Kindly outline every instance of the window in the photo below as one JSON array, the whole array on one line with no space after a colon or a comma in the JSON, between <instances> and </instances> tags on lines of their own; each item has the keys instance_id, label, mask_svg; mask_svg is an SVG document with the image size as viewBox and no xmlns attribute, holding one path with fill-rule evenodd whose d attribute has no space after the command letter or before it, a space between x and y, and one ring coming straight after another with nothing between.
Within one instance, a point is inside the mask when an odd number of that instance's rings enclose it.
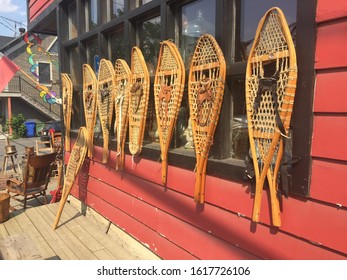
<instances>
[{"instance_id":1,"label":"window","mask_svg":"<svg viewBox=\"0 0 347 280\"><path fill-rule=\"evenodd\" d=\"M100 1L100 6L102 23L105 23L124 14L125 9L125 5L124 0L107 0L105 1Z\"/></svg>"},{"instance_id":2,"label":"window","mask_svg":"<svg viewBox=\"0 0 347 280\"><path fill-rule=\"evenodd\" d=\"M268 9L277 5L281 8L285 15L289 26L295 26L296 20L296 14L297 6L296 1L287 1L283 0L279 1L274 0L260 1L245 0L240 2L241 8L240 18L239 37L236 42L237 46L238 53L236 53L236 61L247 61L248 55L249 52L253 43L253 39L260 19L265 13Z\"/></svg>"},{"instance_id":3,"label":"window","mask_svg":"<svg viewBox=\"0 0 347 280\"><path fill-rule=\"evenodd\" d=\"M149 20L145 21L140 24L139 32L140 38L140 47L147 65L148 70L150 76L154 76L156 71L157 61L159 53L161 40L160 33L161 28L160 17L156 17ZM151 142L158 142L159 140L156 129L156 117L155 108L154 95L150 93L149 98L147 113L147 119L145 128L144 141ZM153 90L151 88L151 93Z\"/></svg>"},{"instance_id":4,"label":"window","mask_svg":"<svg viewBox=\"0 0 347 280\"><path fill-rule=\"evenodd\" d=\"M98 42L97 38L94 38L86 42L86 59L87 57L86 63L90 65L94 70L95 71L97 71L97 66L99 58L98 46Z\"/></svg>"},{"instance_id":5,"label":"window","mask_svg":"<svg viewBox=\"0 0 347 280\"><path fill-rule=\"evenodd\" d=\"M72 46L67 50L68 56L68 67L66 70L67 73L70 73L70 77L74 85L78 84L78 83L81 79L79 73L80 64L79 61L79 53L78 46Z\"/></svg>"},{"instance_id":6,"label":"window","mask_svg":"<svg viewBox=\"0 0 347 280\"><path fill-rule=\"evenodd\" d=\"M142 23L139 30L140 40L140 47L143 53L144 58L147 64L148 69L150 76L155 75L155 69L157 64L157 60L159 53L161 37L160 36L160 27L161 29L160 17L157 17L146 21Z\"/></svg>"},{"instance_id":7,"label":"window","mask_svg":"<svg viewBox=\"0 0 347 280\"><path fill-rule=\"evenodd\" d=\"M109 33L108 33L107 37L108 43L108 57L110 57L111 62L114 64L117 59L124 59L125 57L125 47L124 36L124 32L123 28L121 28L116 30Z\"/></svg>"},{"instance_id":8,"label":"window","mask_svg":"<svg viewBox=\"0 0 347 280\"><path fill-rule=\"evenodd\" d=\"M77 26L77 11L76 2L72 2L68 7L68 28L69 39L73 39L73 38L77 37L78 33Z\"/></svg>"},{"instance_id":9,"label":"window","mask_svg":"<svg viewBox=\"0 0 347 280\"><path fill-rule=\"evenodd\" d=\"M153 0L140 0L139 2L139 6L143 5L152 1Z\"/></svg>"},{"instance_id":10,"label":"window","mask_svg":"<svg viewBox=\"0 0 347 280\"><path fill-rule=\"evenodd\" d=\"M209 33L214 36L222 49L227 65L227 72L224 97L220 116L209 158L210 171L217 176L241 179L244 174L244 160L249 151L245 96L245 75L247 59L259 21L269 8L276 6L282 9L292 30L297 48L299 76L296 94L301 95L295 102L295 109L292 117L293 133L293 156L298 155L308 158L300 161L301 181L294 184L298 186L308 186L309 178L309 159L311 118L309 112L312 112L312 100L314 84L314 56L312 52L315 42L315 20L316 0L295 1L281 0L230 0L226 1L212 0L163 0L159 1L131 0L79 0L81 11L87 11L77 15L75 1L69 7L69 23L81 23L81 34L74 33L69 28L70 40L64 40L63 48L69 53L69 60L64 66L79 86L82 80L82 61L94 66L95 55L111 60L113 64L117 58L124 58L130 66L131 48L136 45L142 50L153 83L161 41L168 39L173 39L180 52L186 67L186 86L170 150L172 164L193 169L195 164L194 150L192 144L192 132L189 121L189 111L187 91L187 84L190 64L197 40L202 33ZM149 144L157 141L155 126L156 122L153 95L153 88L151 84L150 97L146 127L143 156L155 160L159 158L159 148L157 143ZM65 27L62 27L62 35Z\"/></svg>"},{"instance_id":11,"label":"window","mask_svg":"<svg viewBox=\"0 0 347 280\"><path fill-rule=\"evenodd\" d=\"M50 84L52 83L51 72L51 64L46 62L40 62L38 63L38 67L39 83L42 84Z\"/></svg>"},{"instance_id":12,"label":"window","mask_svg":"<svg viewBox=\"0 0 347 280\"><path fill-rule=\"evenodd\" d=\"M87 8L86 27L87 27L86 31L88 31L92 30L98 26L98 0L88 0L87 4Z\"/></svg>"},{"instance_id":13,"label":"window","mask_svg":"<svg viewBox=\"0 0 347 280\"><path fill-rule=\"evenodd\" d=\"M186 68L190 65L191 57L194 52L196 43L199 37L204 33L208 33L214 36L215 34L215 14L216 8L215 1L207 0L200 0L184 6L181 9L180 41L180 47L182 58L185 63Z\"/></svg>"},{"instance_id":14,"label":"window","mask_svg":"<svg viewBox=\"0 0 347 280\"><path fill-rule=\"evenodd\" d=\"M125 5L124 0L111 0L111 8L110 6L111 14L111 19L116 18L124 14L125 9Z\"/></svg>"}]
</instances>

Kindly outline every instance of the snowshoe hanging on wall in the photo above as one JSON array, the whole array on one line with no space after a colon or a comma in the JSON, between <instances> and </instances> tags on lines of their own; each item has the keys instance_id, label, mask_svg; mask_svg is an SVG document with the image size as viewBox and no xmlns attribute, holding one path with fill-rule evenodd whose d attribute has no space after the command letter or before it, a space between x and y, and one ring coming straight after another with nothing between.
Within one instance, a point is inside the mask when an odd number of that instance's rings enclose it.
<instances>
[{"instance_id":1,"label":"snowshoe hanging on wall","mask_svg":"<svg viewBox=\"0 0 347 280\"><path fill-rule=\"evenodd\" d=\"M97 89L97 80L94 71L88 64L83 64L83 99L85 118L87 131L88 143L88 157L92 157L93 153L93 149L94 129L96 123L96 119Z\"/></svg>"},{"instance_id":2,"label":"snowshoe hanging on wall","mask_svg":"<svg viewBox=\"0 0 347 280\"><path fill-rule=\"evenodd\" d=\"M275 7L267 11L259 23L253 45L248 60L246 72L246 104L249 136L251 152L254 168L256 184L252 219L255 223L259 221L261 201L265 179L267 178L269 185L269 189L271 202L272 224L277 227L281 226L279 199L277 192L277 175L280 165L283 152L283 144L282 137L286 137L288 132L293 106L296 87L297 75L296 53L292 38L283 12L279 8Z\"/></svg>"},{"instance_id":3,"label":"snowshoe hanging on wall","mask_svg":"<svg viewBox=\"0 0 347 280\"><path fill-rule=\"evenodd\" d=\"M109 136L113 114L114 106L115 79L115 74L113 66L110 61L105 59L101 59L99 67L98 76L97 106L102 130L103 138L103 152L102 163L107 163L109 154Z\"/></svg>"},{"instance_id":4,"label":"snowshoe hanging on wall","mask_svg":"<svg viewBox=\"0 0 347 280\"><path fill-rule=\"evenodd\" d=\"M117 147L116 156L117 154L116 169L119 170L123 170L124 168L125 159L124 148L128 123L128 114L129 100L130 84L131 74L130 69L128 65L125 61L121 59L117 59L115 65L115 111L116 115L115 132L116 137L117 141Z\"/></svg>"},{"instance_id":5,"label":"snowshoe hanging on wall","mask_svg":"<svg viewBox=\"0 0 347 280\"><path fill-rule=\"evenodd\" d=\"M134 156L140 154L142 147L143 140L145 128L148 104L149 96L150 83L150 79L148 69L141 50L137 47L133 47L132 51L131 62L131 84L129 96L129 147L130 153Z\"/></svg>"},{"instance_id":6,"label":"snowshoe hanging on wall","mask_svg":"<svg viewBox=\"0 0 347 280\"><path fill-rule=\"evenodd\" d=\"M196 156L196 178L194 198L196 203L204 203L205 197L205 182L207 161L210 148L213 142L214 133L218 122L224 91L226 72L226 65L223 53L214 37L206 33L200 37L197 43L190 67L188 86L189 104L191 121L193 132L194 144Z\"/></svg>"},{"instance_id":7,"label":"snowshoe hanging on wall","mask_svg":"<svg viewBox=\"0 0 347 280\"><path fill-rule=\"evenodd\" d=\"M68 153L70 150L70 138L71 122L72 106L73 86L72 82L67 73L61 73L62 91L63 114L64 125L65 127L65 149Z\"/></svg>"},{"instance_id":8,"label":"snowshoe hanging on wall","mask_svg":"<svg viewBox=\"0 0 347 280\"><path fill-rule=\"evenodd\" d=\"M167 171L168 165L167 156L177 118L181 103L183 94L185 79L185 69L183 61L175 44L171 41L163 41L161 44L154 84L154 96L156 112L157 125L161 149L162 171L162 181L163 185L166 185L167 177Z\"/></svg>"}]
</instances>

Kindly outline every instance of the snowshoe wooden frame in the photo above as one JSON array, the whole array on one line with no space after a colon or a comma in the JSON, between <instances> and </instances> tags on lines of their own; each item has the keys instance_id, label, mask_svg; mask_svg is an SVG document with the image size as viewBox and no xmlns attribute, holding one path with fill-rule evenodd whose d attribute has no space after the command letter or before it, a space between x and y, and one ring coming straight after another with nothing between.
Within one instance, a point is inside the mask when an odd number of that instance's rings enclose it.
<instances>
[{"instance_id":1,"label":"snowshoe wooden frame","mask_svg":"<svg viewBox=\"0 0 347 280\"><path fill-rule=\"evenodd\" d=\"M162 171L162 184L166 186L168 162L167 156L169 148L182 100L185 80L185 69L183 61L175 44L171 41L162 41L160 50L154 83L154 96L158 131L161 149Z\"/></svg>"},{"instance_id":2,"label":"snowshoe wooden frame","mask_svg":"<svg viewBox=\"0 0 347 280\"><path fill-rule=\"evenodd\" d=\"M141 50L137 47L133 47L132 51L131 62L131 85L129 97L129 148L130 152L133 156L137 155L141 153L144 134L145 128L148 105L150 85L150 79L148 69Z\"/></svg>"},{"instance_id":3,"label":"snowshoe wooden frame","mask_svg":"<svg viewBox=\"0 0 347 280\"><path fill-rule=\"evenodd\" d=\"M102 163L107 163L109 155L109 136L113 114L114 108L115 77L115 72L112 64L109 60L101 59L100 61L98 75L97 105L102 130L103 138L103 150Z\"/></svg>"},{"instance_id":4,"label":"snowshoe wooden frame","mask_svg":"<svg viewBox=\"0 0 347 280\"><path fill-rule=\"evenodd\" d=\"M279 8L275 7L268 10L259 23L253 45L248 60L246 72L246 104L249 135L251 153L255 172L256 183L252 219L255 223L259 221L261 201L264 183L266 178L268 180L271 204L272 225L277 227L281 226L280 210L277 181L277 175L280 165L283 153L283 149L282 136L286 137L290 123L295 94L297 77L297 68L295 47L283 12ZM271 81L273 88L266 86ZM280 122L276 120L276 115L280 117ZM286 131L281 132L280 127Z\"/></svg>"},{"instance_id":5,"label":"snowshoe wooden frame","mask_svg":"<svg viewBox=\"0 0 347 280\"><path fill-rule=\"evenodd\" d=\"M124 149L126 137L128 122L129 96L130 90L131 72L129 67L125 60L121 59L117 59L115 63L115 111L116 115L115 124L114 128L117 141L117 146L116 157L117 155L116 164L116 170L124 170L125 156Z\"/></svg>"},{"instance_id":6,"label":"snowshoe wooden frame","mask_svg":"<svg viewBox=\"0 0 347 280\"><path fill-rule=\"evenodd\" d=\"M93 148L94 130L96 122L97 87L97 81L94 70L87 64L83 64L83 99L85 118L88 137L88 157L92 158L93 154Z\"/></svg>"},{"instance_id":7,"label":"snowshoe wooden frame","mask_svg":"<svg viewBox=\"0 0 347 280\"><path fill-rule=\"evenodd\" d=\"M71 122L72 106L73 86L72 82L67 73L61 73L62 93L63 113L63 117L65 129L65 149L68 153L70 150L70 140Z\"/></svg>"},{"instance_id":8,"label":"snowshoe wooden frame","mask_svg":"<svg viewBox=\"0 0 347 280\"><path fill-rule=\"evenodd\" d=\"M88 136L86 127L80 127L76 141L72 149L68 162L64 179L64 183L62 192L62 196L60 201L58 211L54 222L52 226L54 230L57 228L62 212L68 197L79 172L84 162L86 155L88 147Z\"/></svg>"},{"instance_id":9,"label":"snowshoe wooden frame","mask_svg":"<svg viewBox=\"0 0 347 280\"><path fill-rule=\"evenodd\" d=\"M190 113L196 157L196 179L194 197L195 202L201 204L205 202L205 187L206 169L209 152L213 141L214 134L218 121L223 98L226 74L226 65L224 56L217 42L213 36L209 34L203 34L198 40L190 66L188 86L189 103Z\"/></svg>"}]
</instances>

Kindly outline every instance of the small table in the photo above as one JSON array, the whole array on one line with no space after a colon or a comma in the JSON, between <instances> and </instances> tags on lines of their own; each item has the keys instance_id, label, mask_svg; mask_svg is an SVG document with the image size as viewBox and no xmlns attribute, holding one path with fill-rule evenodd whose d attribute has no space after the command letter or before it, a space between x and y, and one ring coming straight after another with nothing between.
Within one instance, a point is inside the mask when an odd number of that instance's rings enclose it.
<instances>
[{"instance_id":1,"label":"small table","mask_svg":"<svg viewBox=\"0 0 347 280\"><path fill-rule=\"evenodd\" d=\"M3 175L5 175L7 171L8 164L10 164L11 168L13 169L15 173L18 173L21 174L21 170L19 165L18 158L17 159L18 153L16 152L12 153L5 153L4 155L4 159L3 163L2 170ZM16 170L16 166L17 164L18 172Z\"/></svg>"}]
</instances>

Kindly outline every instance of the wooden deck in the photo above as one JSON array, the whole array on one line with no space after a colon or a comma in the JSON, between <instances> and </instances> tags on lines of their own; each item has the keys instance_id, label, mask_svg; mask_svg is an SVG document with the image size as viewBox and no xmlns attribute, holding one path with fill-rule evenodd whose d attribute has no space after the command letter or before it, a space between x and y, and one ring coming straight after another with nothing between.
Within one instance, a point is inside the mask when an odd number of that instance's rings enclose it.
<instances>
[{"instance_id":1,"label":"wooden deck","mask_svg":"<svg viewBox=\"0 0 347 280\"><path fill-rule=\"evenodd\" d=\"M25 211L21 210L10 213L10 219L0 224L0 259L10 260L17 259L45 260L49 259L74 260L126 260L159 259L144 246L135 240L123 239L119 237L116 239L101 231L99 227L80 213L73 207L67 203L65 206L58 228L54 231L51 227L58 209L58 203L29 208Z\"/></svg>"}]
</instances>

